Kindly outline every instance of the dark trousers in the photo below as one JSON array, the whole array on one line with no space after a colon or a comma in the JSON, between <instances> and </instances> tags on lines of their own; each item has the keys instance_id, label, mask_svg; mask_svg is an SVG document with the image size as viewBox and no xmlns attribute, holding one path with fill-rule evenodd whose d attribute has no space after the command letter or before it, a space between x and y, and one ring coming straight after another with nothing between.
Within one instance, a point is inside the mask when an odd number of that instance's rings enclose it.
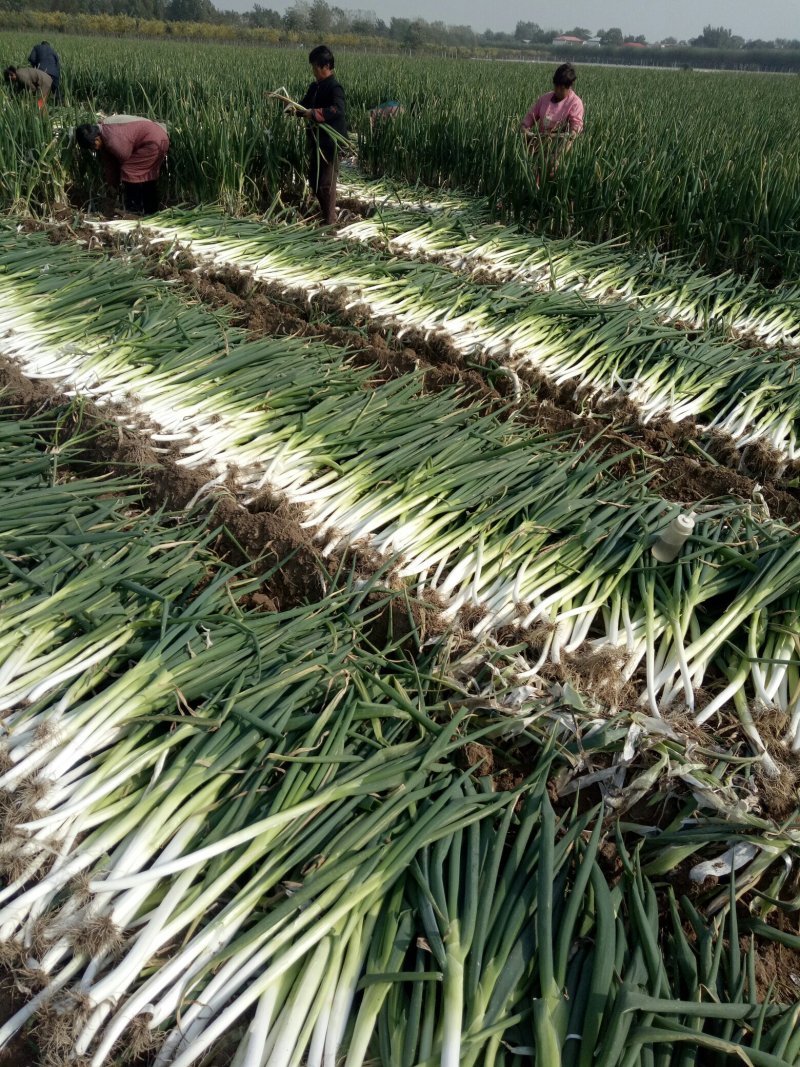
<instances>
[{"instance_id":1,"label":"dark trousers","mask_svg":"<svg viewBox=\"0 0 800 1067\"><path fill-rule=\"evenodd\" d=\"M319 203L323 221L327 224L334 224L336 220L336 206L338 163L338 156L335 151L327 158L323 158L322 154L314 147L310 153L309 170L309 181L312 189Z\"/></svg>"},{"instance_id":2,"label":"dark trousers","mask_svg":"<svg viewBox=\"0 0 800 1067\"><path fill-rule=\"evenodd\" d=\"M138 183L123 183L123 189L124 201L126 210L132 213L147 215L157 212L159 207L158 196L157 180Z\"/></svg>"}]
</instances>

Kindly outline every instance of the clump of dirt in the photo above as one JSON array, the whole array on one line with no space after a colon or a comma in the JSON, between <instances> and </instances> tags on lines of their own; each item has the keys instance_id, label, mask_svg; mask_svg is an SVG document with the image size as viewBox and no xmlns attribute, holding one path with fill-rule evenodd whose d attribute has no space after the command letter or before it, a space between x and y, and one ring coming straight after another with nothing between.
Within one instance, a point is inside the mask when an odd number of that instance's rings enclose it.
<instances>
[{"instance_id":1,"label":"clump of dirt","mask_svg":"<svg viewBox=\"0 0 800 1067\"><path fill-rule=\"evenodd\" d=\"M632 706L636 701L636 689L630 681L625 681L622 673L627 659L626 650L608 647L595 650L584 648L563 655L565 675L577 690L605 707L615 707Z\"/></svg>"},{"instance_id":2,"label":"clump of dirt","mask_svg":"<svg viewBox=\"0 0 800 1067\"><path fill-rule=\"evenodd\" d=\"M379 207L373 202L360 199L358 197L337 195L337 208L353 214L361 218L367 219L373 217ZM355 220L344 218L340 218L340 225L345 225Z\"/></svg>"},{"instance_id":3,"label":"clump of dirt","mask_svg":"<svg viewBox=\"0 0 800 1067\"><path fill-rule=\"evenodd\" d=\"M465 770L473 768L481 775L491 775L495 766L495 760L492 750L486 746L478 743L469 742L457 751L455 756L458 766Z\"/></svg>"},{"instance_id":4,"label":"clump of dirt","mask_svg":"<svg viewBox=\"0 0 800 1067\"><path fill-rule=\"evenodd\" d=\"M668 882L678 900L685 896L696 906L700 907L702 900L710 895L719 885L719 879L711 877L700 883L691 878L691 872L699 861L698 855L694 854L679 862L664 877ZM685 931L691 942L696 936L691 927L687 925ZM663 894L662 913L668 902L667 894Z\"/></svg>"},{"instance_id":5,"label":"clump of dirt","mask_svg":"<svg viewBox=\"0 0 800 1067\"><path fill-rule=\"evenodd\" d=\"M714 429L707 434L704 443L705 451L720 464L736 469L740 462L740 455L733 438Z\"/></svg>"},{"instance_id":6,"label":"clump of dirt","mask_svg":"<svg viewBox=\"0 0 800 1067\"><path fill-rule=\"evenodd\" d=\"M135 1016L126 1031L119 1050L126 1060L144 1062L142 1056L156 1052L162 1045L166 1036L164 1031L154 1030L150 1028L153 1013L142 1013Z\"/></svg>"},{"instance_id":7,"label":"clump of dirt","mask_svg":"<svg viewBox=\"0 0 800 1067\"><path fill-rule=\"evenodd\" d=\"M561 685L571 680L569 674L563 663L556 663L549 659L541 665L538 671L538 676L543 682Z\"/></svg>"},{"instance_id":8,"label":"clump of dirt","mask_svg":"<svg viewBox=\"0 0 800 1067\"><path fill-rule=\"evenodd\" d=\"M124 937L122 931L109 915L99 915L94 917L81 919L79 925L74 926L69 932L68 937L77 953L93 957L105 952L110 952L113 956L120 952L124 943Z\"/></svg>"},{"instance_id":9,"label":"clump of dirt","mask_svg":"<svg viewBox=\"0 0 800 1067\"><path fill-rule=\"evenodd\" d=\"M0 1052L0 1067L32 1067L40 1062L38 1049L32 1033L24 1031L14 1036ZM26 1004L32 995L32 991L25 991L18 986L18 974L16 967L12 972L3 966L0 970L0 1019L7 1020Z\"/></svg>"},{"instance_id":10,"label":"clump of dirt","mask_svg":"<svg viewBox=\"0 0 800 1067\"><path fill-rule=\"evenodd\" d=\"M759 1000L763 1000L772 988L772 1000L786 1004L796 1004L800 998L800 952L777 942L760 939L755 954L756 987ZM741 949L745 951L750 947L745 939L741 940Z\"/></svg>"},{"instance_id":11,"label":"clump of dirt","mask_svg":"<svg viewBox=\"0 0 800 1067\"><path fill-rule=\"evenodd\" d=\"M231 266L224 265L210 269L207 273L210 278L217 281L239 297L244 298L250 295L254 288L255 282L252 274L245 270ZM192 259L187 251L185 261L187 265ZM197 267L199 263L195 262L193 266Z\"/></svg>"},{"instance_id":12,"label":"clump of dirt","mask_svg":"<svg viewBox=\"0 0 800 1067\"><path fill-rule=\"evenodd\" d=\"M485 607L481 605L468 605L460 610L459 615L460 626L466 630L471 631L481 622L485 619L488 613Z\"/></svg>"},{"instance_id":13,"label":"clump of dirt","mask_svg":"<svg viewBox=\"0 0 800 1067\"><path fill-rule=\"evenodd\" d=\"M506 768L493 775L493 784L495 792L512 792L518 788L523 782L525 778L525 774L521 771L509 768Z\"/></svg>"},{"instance_id":14,"label":"clump of dirt","mask_svg":"<svg viewBox=\"0 0 800 1067\"><path fill-rule=\"evenodd\" d=\"M540 619L536 622L524 634L529 649L534 655L538 656L544 649L555 629L555 625Z\"/></svg>"},{"instance_id":15,"label":"clump of dirt","mask_svg":"<svg viewBox=\"0 0 800 1067\"><path fill-rule=\"evenodd\" d=\"M95 229L73 218L70 222L63 221L54 225L38 225L38 229L45 229L49 240L53 245L68 244L73 244L77 242L85 242L89 248L95 247L99 248L103 245L100 237Z\"/></svg>"},{"instance_id":16,"label":"clump of dirt","mask_svg":"<svg viewBox=\"0 0 800 1067\"><path fill-rule=\"evenodd\" d=\"M15 828L21 823L35 820L41 817L42 813L38 806L51 787L41 778L35 775L30 775L20 780L13 790L0 789L0 836L15 833ZM13 849L7 849L7 841L0 845L0 866L12 871L21 865L24 869L28 861L20 851Z\"/></svg>"},{"instance_id":17,"label":"clump of dirt","mask_svg":"<svg viewBox=\"0 0 800 1067\"><path fill-rule=\"evenodd\" d=\"M424 374L424 380L425 388L430 392L437 392L456 387L461 389L465 398L474 398L486 400L488 406L500 409L501 394L494 388L488 385L486 379L478 372L453 363L443 362L426 370Z\"/></svg>"},{"instance_id":18,"label":"clump of dirt","mask_svg":"<svg viewBox=\"0 0 800 1067\"><path fill-rule=\"evenodd\" d=\"M757 440L739 449L731 436L717 431L708 431L703 436L703 449L716 461L738 472L747 480L754 479L766 484L764 488L765 494L770 493L776 487L787 489L787 495L798 496L797 490L794 484L800 479L800 462L796 461L787 462L776 449L764 441Z\"/></svg>"},{"instance_id":19,"label":"clump of dirt","mask_svg":"<svg viewBox=\"0 0 800 1067\"><path fill-rule=\"evenodd\" d=\"M517 648L521 651L525 646L525 637L520 627L513 624L509 624L498 627L492 631L492 636L498 645L508 648Z\"/></svg>"},{"instance_id":20,"label":"clump of dirt","mask_svg":"<svg viewBox=\"0 0 800 1067\"><path fill-rule=\"evenodd\" d=\"M686 739L688 743L714 750L718 742L718 736L710 732L696 722L695 712L684 706L677 706L673 704L665 713L665 717L670 724L681 737ZM698 699L696 711L700 711L703 705L703 701Z\"/></svg>"},{"instance_id":21,"label":"clump of dirt","mask_svg":"<svg viewBox=\"0 0 800 1067\"><path fill-rule=\"evenodd\" d=\"M87 1061L85 1057L74 1057L74 1044L75 1028L88 1018L89 1004L71 1004L67 1010L63 1004L58 1006L46 1002L38 1011L34 1031L40 1058L35 1062L42 1067L65 1067L69 1064L75 1064L75 1067L85 1067Z\"/></svg>"},{"instance_id":22,"label":"clump of dirt","mask_svg":"<svg viewBox=\"0 0 800 1067\"><path fill-rule=\"evenodd\" d=\"M756 440L746 445L741 451L741 465L744 469L759 478L770 482L779 478L784 464L780 454L774 447L762 440Z\"/></svg>"},{"instance_id":23,"label":"clump of dirt","mask_svg":"<svg viewBox=\"0 0 800 1067\"><path fill-rule=\"evenodd\" d=\"M757 487L753 479L736 473L729 468L705 463L689 457L674 455L665 459L658 469L658 486L665 496L677 495L688 503L705 499L737 496L746 500L752 500ZM796 497L773 486L762 486L760 490L774 517L781 516L791 522L796 522L800 517L800 502Z\"/></svg>"},{"instance_id":24,"label":"clump of dirt","mask_svg":"<svg viewBox=\"0 0 800 1067\"><path fill-rule=\"evenodd\" d=\"M385 591L376 591L367 595L366 604L380 609L367 622L365 629L366 638L377 648L384 649L393 644L397 645L409 643L418 646L428 639L438 636L453 628L443 619L442 606L434 593L427 593L425 599L413 598L401 590L387 599Z\"/></svg>"},{"instance_id":25,"label":"clump of dirt","mask_svg":"<svg viewBox=\"0 0 800 1067\"><path fill-rule=\"evenodd\" d=\"M47 382L35 382L26 377L20 370L17 364L0 354L0 406L18 409L22 418L29 418L45 410L58 400L59 393Z\"/></svg>"},{"instance_id":26,"label":"clump of dirt","mask_svg":"<svg viewBox=\"0 0 800 1067\"><path fill-rule=\"evenodd\" d=\"M782 821L797 811L800 804L800 754L794 752L786 745L785 740L790 723L790 716L776 707L761 707L753 710L754 722L769 754L778 769L778 776L767 776L763 770L759 772L759 796L764 812L777 821Z\"/></svg>"},{"instance_id":27,"label":"clump of dirt","mask_svg":"<svg viewBox=\"0 0 800 1067\"><path fill-rule=\"evenodd\" d=\"M274 599L267 594L262 592L256 592L251 594L247 594L240 599L240 603L245 610L252 611L274 612L278 611L278 607Z\"/></svg>"},{"instance_id":28,"label":"clump of dirt","mask_svg":"<svg viewBox=\"0 0 800 1067\"><path fill-rule=\"evenodd\" d=\"M515 368L515 372L523 384L527 386L530 393L540 401L548 401L552 405L573 413L582 410L583 405L576 403L574 385L566 384L558 385L533 367L526 364Z\"/></svg>"}]
</instances>

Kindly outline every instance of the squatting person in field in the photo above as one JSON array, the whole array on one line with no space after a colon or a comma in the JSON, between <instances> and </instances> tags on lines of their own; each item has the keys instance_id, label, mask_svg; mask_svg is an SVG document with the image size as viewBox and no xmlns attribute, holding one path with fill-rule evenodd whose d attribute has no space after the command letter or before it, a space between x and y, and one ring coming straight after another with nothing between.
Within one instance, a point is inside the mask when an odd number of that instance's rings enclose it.
<instances>
[{"instance_id":1,"label":"squatting person in field","mask_svg":"<svg viewBox=\"0 0 800 1067\"><path fill-rule=\"evenodd\" d=\"M376 129L380 123L394 118L405 113L405 108L396 100L390 99L382 102L376 107L371 109L369 113L370 126L372 130Z\"/></svg>"},{"instance_id":2,"label":"squatting person in field","mask_svg":"<svg viewBox=\"0 0 800 1067\"><path fill-rule=\"evenodd\" d=\"M104 166L107 184L116 190L122 182L125 207L130 213L151 214L158 210L158 179L169 148L169 138L164 126L151 120L132 117L130 121L105 122L98 124L85 124L77 127L75 132L77 144L83 149L97 151Z\"/></svg>"},{"instance_id":3,"label":"squatting person in field","mask_svg":"<svg viewBox=\"0 0 800 1067\"><path fill-rule=\"evenodd\" d=\"M521 128L531 150L546 148L550 166L550 176L554 173L560 156L569 150L584 126L584 105L573 89L577 75L571 64L565 63L556 68L553 78L553 90L539 97L522 120Z\"/></svg>"},{"instance_id":4,"label":"squatting person in field","mask_svg":"<svg viewBox=\"0 0 800 1067\"><path fill-rule=\"evenodd\" d=\"M56 103L61 103L60 76L60 60L58 55L47 41L43 41L33 47L28 59L30 66L44 72L50 76L52 83L52 93Z\"/></svg>"},{"instance_id":5,"label":"squatting person in field","mask_svg":"<svg viewBox=\"0 0 800 1067\"><path fill-rule=\"evenodd\" d=\"M331 224L336 222L336 192L338 169L338 148L333 136L322 126L328 126L343 138L347 136L346 106L344 89L334 75L335 60L331 51L325 46L318 46L309 53L309 60L314 78L295 113L307 120L307 138L309 150L309 182L318 201L324 223Z\"/></svg>"},{"instance_id":6,"label":"squatting person in field","mask_svg":"<svg viewBox=\"0 0 800 1067\"><path fill-rule=\"evenodd\" d=\"M19 67L9 66L4 70L4 78L9 85L18 92L29 92L34 94L38 97L39 108L43 107L51 91L52 81L50 75L43 71L30 67Z\"/></svg>"}]
</instances>

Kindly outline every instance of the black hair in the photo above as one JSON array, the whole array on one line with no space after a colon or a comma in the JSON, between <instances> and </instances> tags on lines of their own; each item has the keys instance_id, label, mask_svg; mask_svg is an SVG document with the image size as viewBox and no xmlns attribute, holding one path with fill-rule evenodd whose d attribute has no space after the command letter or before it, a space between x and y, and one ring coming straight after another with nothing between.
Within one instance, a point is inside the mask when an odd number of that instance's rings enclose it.
<instances>
[{"instance_id":1,"label":"black hair","mask_svg":"<svg viewBox=\"0 0 800 1067\"><path fill-rule=\"evenodd\" d=\"M554 86L561 86L571 88L574 84L577 78L576 73L572 65L568 63L564 63L557 68L553 77L553 82Z\"/></svg>"},{"instance_id":2,"label":"black hair","mask_svg":"<svg viewBox=\"0 0 800 1067\"><path fill-rule=\"evenodd\" d=\"M94 150L96 139L100 134L100 127L96 124L82 124L77 127L75 131L75 138L76 142L80 148Z\"/></svg>"},{"instance_id":3,"label":"black hair","mask_svg":"<svg viewBox=\"0 0 800 1067\"><path fill-rule=\"evenodd\" d=\"M333 70L335 66L334 55L328 47L323 45L319 45L312 49L308 57L311 64L320 68L327 67Z\"/></svg>"},{"instance_id":4,"label":"black hair","mask_svg":"<svg viewBox=\"0 0 800 1067\"><path fill-rule=\"evenodd\" d=\"M44 40L39 43L42 45L47 45L49 48L49 42L45 40Z\"/></svg>"},{"instance_id":5,"label":"black hair","mask_svg":"<svg viewBox=\"0 0 800 1067\"><path fill-rule=\"evenodd\" d=\"M9 66L4 70L3 75L5 80L10 83L12 79L11 75L16 75L18 69L14 66Z\"/></svg>"}]
</instances>

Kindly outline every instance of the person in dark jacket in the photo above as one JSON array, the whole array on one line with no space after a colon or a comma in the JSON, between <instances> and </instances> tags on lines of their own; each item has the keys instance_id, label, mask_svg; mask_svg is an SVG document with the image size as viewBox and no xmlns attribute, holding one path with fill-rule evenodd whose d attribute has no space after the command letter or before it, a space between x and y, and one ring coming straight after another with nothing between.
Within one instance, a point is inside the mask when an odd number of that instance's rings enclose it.
<instances>
[{"instance_id":1,"label":"person in dark jacket","mask_svg":"<svg viewBox=\"0 0 800 1067\"><path fill-rule=\"evenodd\" d=\"M81 125L76 128L75 139L80 148L97 152L104 166L106 183L115 190L122 183L126 210L140 214L151 214L158 210L158 179L169 148L169 137L163 124L131 116L131 121L108 122Z\"/></svg>"},{"instance_id":2,"label":"person in dark jacket","mask_svg":"<svg viewBox=\"0 0 800 1067\"><path fill-rule=\"evenodd\" d=\"M335 60L331 51L325 46L319 46L310 51L309 58L314 78L295 113L307 120L307 138L309 150L309 181L313 191L318 200L324 223L331 224L336 222L336 190L338 170L338 149L335 139L322 126L328 126L342 137L347 137L346 104L344 90L334 75Z\"/></svg>"},{"instance_id":3,"label":"person in dark jacket","mask_svg":"<svg viewBox=\"0 0 800 1067\"><path fill-rule=\"evenodd\" d=\"M61 103L60 78L60 60L58 55L46 40L33 47L29 57L29 62L32 67L43 71L49 75L52 81L52 92L56 103Z\"/></svg>"}]
</instances>

